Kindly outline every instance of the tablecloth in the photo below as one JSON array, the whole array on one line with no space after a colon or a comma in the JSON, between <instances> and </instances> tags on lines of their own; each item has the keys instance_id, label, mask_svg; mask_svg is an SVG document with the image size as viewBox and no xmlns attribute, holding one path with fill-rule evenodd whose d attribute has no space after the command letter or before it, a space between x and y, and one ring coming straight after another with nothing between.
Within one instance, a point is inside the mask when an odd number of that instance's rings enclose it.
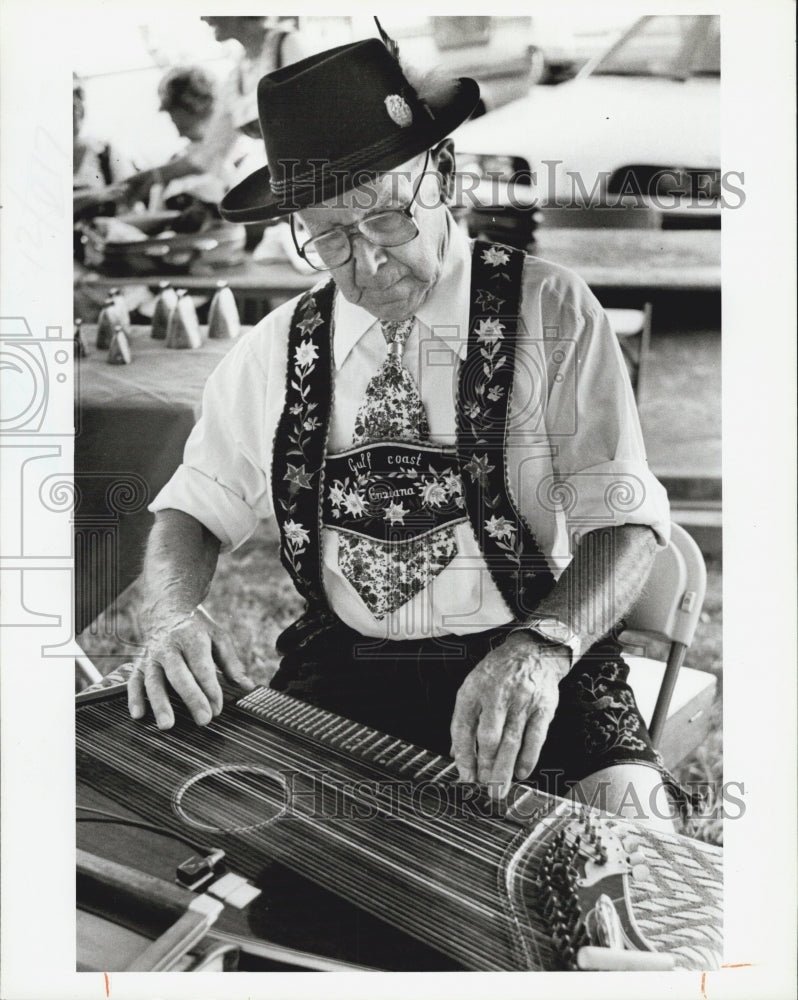
<instances>
[{"instance_id":1,"label":"tablecloth","mask_svg":"<svg viewBox=\"0 0 798 1000\"><path fill-rule=\"evenodd\" d=\"M77 633L81 632L138 576L152 517L145 508L180 463L184 444L196 418L205 381L234 341L206 340L199 349L166 349L164 342L151 340L149 328L134 327L129 338L134 361L128 365L108 365L108 352L95 348L96 328L88 325L82 332L90 354L76 363L75 516L75 612Z\"/></svg>"}]
</instances>

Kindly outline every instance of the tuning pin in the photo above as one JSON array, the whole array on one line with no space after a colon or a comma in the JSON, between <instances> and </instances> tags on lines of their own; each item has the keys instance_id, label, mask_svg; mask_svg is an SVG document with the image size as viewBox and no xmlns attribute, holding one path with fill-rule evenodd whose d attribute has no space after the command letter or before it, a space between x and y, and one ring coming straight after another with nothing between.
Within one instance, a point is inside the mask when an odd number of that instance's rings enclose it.
<instances>
[{"instance_id":1,"label":"tuning pin","mask_svg":"<svg viewBox=\"0 0 798 1000\"><path fill-rule=\"evenodd\" d=\"M177 294L177 304L169 319L166 341L166 347L180 349L190 348L195 349L201 347L201 338L198 320L193 300L186 293L186 289L178 289Z\"/></svg>"},{"instance_id":2,"label":"tuning pin","mask_svg":"<svg viewBox=\"0 0 798 1000\"><path fill-rule=\"evenodd\" d=\"M167 336L169 320L177 305L178 298L169 281L163 281L159 284L160 292L156 301L152 318L151 337L157 340L165 340Z\"/></svg>"},{"instance_id":3,"label":"tuning pin","mask_svg":"<svg viewBox=\"0 0 798 1000\"><path fill-rule=\"evenodd\" d=\"M106 299L103 308L100 313L97 324L96 347L99 349L107 349L113 338L116 327L121 325L119 318L118 311L113 299L110 295Z\"/></svg>"},{"instance_id":4,"label":"tuning pin","mask_svg":"<svg viewBox=\"0 0 798 1000\"><path fill-rule=\"evenodd\" d=\"M217 290L210 305L208 327L208 339L234 339L240 334L241 326L238 311L234 296L226 281L218 281Z\"/></svg>"},{"instance_id":5,"label":"tuning pin","mask_svg":"<svg viewBox=\"0 0 798 1000\"><path fill-rule=\"evenodd\" d=\"M130 364L132 360L132 355L128 339L126 334L120 324L116 328L113 338L109 347L107 362L114 365Z\"/></svg>"},{"instance_id":6,"label":"tuning pin","mask_svg":"<svg viewBox=\"0 0 798 1000\"><path fill-rule=\"evenodd\" d=\"M82 319L78 318L75 321L75 327L73 339L74 341L74 358L85 358L88 354L88 350L82 332Z\"/></svg>"},{"instance_id":7,"label":"tuning pin","mask_svg":"<svg viewBox=\"0 0 798 1000\"><path fill-rule=\"evenodd\" d=\"M111 288L109 294L112 299L117 311L119 319L119 324L126 333L130 333L130 316L127 304L121 289L119 288Z\"/></svg>"}]
</instances>

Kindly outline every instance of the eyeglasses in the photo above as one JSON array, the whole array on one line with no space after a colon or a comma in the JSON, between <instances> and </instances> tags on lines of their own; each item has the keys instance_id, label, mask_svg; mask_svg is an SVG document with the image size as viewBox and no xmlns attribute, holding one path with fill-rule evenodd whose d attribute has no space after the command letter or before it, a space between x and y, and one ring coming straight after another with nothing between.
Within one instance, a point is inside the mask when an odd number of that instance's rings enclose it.
<instances>
[{"instance_id":1,"label":"eyeglasses","mask_svg":"<svg viewBox=\"0 0 798 1000\"><path fill-rule=\"evenodd\" d=\"M374 245L388 248L407 244L418 236L419 230L412 213L420 185L427 170L429 155L427 151L423 170L414 187L411 199L406 207L380 211L365 217L353 225L337 227L308 240L300 248L295 232L293 214L290 220L291 232L298 254L313 268L320 271L330 270L344 265L350 260L353 252L351 235L357 233Z\"/></svg>"}]
</instances>

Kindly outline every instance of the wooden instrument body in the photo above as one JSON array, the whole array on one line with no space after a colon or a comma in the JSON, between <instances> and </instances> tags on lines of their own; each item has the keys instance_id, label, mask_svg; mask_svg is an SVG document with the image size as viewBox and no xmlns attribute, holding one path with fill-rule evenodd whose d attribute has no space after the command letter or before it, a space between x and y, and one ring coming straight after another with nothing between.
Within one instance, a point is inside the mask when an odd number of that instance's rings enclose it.
<instances>
[{"instance_id":1,"label":"wooden instrument body","mask_svg":"<svg viewBox=\"0 0 798 1000\"><path fill-rule=\"evenodd\" d=\"M720 878L718 850L679 837L657 834L520 786L514 789L512 820L496 815L473 787L458 784L452 762L269 690L259 689L226 709L209 727L197 728L179 708L175 729L165 732L128 718L124 699L112 698L78 706L77 755L80 778L145 817L207 844L224 848L234 868L252 878L273 858L435 948L465 968L495 970L570 968L579 945L605 943L601 909L611 902L626 947L676 952L683 967L711 968L719 963Z\"/></svg>"}]
</instances>

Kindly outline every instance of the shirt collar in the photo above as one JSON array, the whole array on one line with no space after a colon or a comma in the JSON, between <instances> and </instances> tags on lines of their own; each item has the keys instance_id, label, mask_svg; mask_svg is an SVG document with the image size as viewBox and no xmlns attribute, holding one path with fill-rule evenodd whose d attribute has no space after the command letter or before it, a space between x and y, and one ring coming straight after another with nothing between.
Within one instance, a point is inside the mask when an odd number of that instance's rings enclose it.
<instances>
[{"instance_id":1,"label":"shirt collar","mask_svg":"<svg viewBox=\"0 0 798 1000\"><path fill-rule=\"evenodd\" d=\"M447 211L447 245L441 274L435 286L416 314L419 321L463 359L467 349L471 257L468 239ZM350 302L339 293L336 297L333 354L336 370L340 369L357 343L378 321L374 316L358 305Z\"/></svg>"}]
</instances>

